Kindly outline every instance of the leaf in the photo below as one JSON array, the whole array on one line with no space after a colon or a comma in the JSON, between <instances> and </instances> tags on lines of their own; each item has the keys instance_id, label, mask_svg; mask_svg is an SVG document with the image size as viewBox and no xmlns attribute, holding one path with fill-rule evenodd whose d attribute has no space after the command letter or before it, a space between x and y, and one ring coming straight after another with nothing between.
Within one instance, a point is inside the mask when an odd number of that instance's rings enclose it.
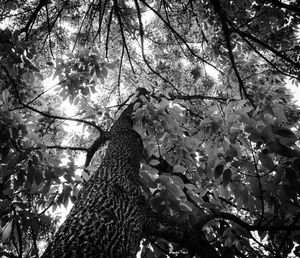
<instances>
[{"instance_id":1,"label":"leaf","mask_svg":"<svg viewBox=\"0 0 300 258\"><path fill-rule=\"evenodd\" d=\"M243 203L246 208L248 206L249 192L247 188L244 188L242 193L242 197L241 195Z\"/></svg>"},{"instance_id":2,"label":"leaf","mask_svg":"<svg viewBox=\"0 0 300 258\"><path fill-rule=\"evenodd\" d=\"M215 179L218 179L222 174L224 169L224 165L222 164L220 164L216 166L214 170L214 175Z\"/></svg>"},{"instance_id":3,"label":"leaf","mask_svg":"<svg viewBox=\"0 0 300 258\"><path fill-rule=\"evenodd\" d=\"M300 155L299 151L296 150L288 147L282 144L278 141L271 141L269 145L270 150L285 157L300 157Z\"/></svg>"},{"instance_id":4,"label":"leaf","mask_svg":"<svg viewBox=\"0 0 300 258\"><path fill-rule=\"evenodd\" d=\"M141 105L141 103L140 102L136 102L133 107L133 111L136 111Z\"/></svg>"},{"instance_id":5,"label":"leaf","mask_svg":"<svg viewBox=\"0 0 300 258\"><path fill-rule=\"evenodd\" d=\"M226 162L229 162L233 160L234 159L232 158L237 156L237 151L235 149L231 148L230 148L226 150L224 156L225 154Z\"/></svg>"},{"instance_id":6,"label":"leaf","mask_svg":"<svg viewBox=\"0 0 300 258\"><path fill-rule=\"evenodd\" d=\"M12 221L9 222L4 226L2 230L2 234L1 238L2 242L5 242L11 234L12 230Z\"/></svg>"},{"instance_id":7,"label":"leaf","mask_svg":"<svg viewBox=\"0 0 300 258\"><path fill-rule=\"evenodd\" d=\"M285 193L287 197L295 201L296 203L297 201L297 194L295 190L291 187L287 185L284 185L283 188Z\"/></svg>"},{"instance_id":8,"label":"leaf","mask_svg":"<svg viewBox=\"0 0 300 258\"><path fill-rule=\"evenodd\" d=\"M230 169L226 169L225 171L224 169L223 178L223 184L225 188L229 183L231 179L232 175L232 173Z\"/></svg>"},{"instance_id":9,"label":"leaf","mask_svg":"<svg viewBox=\"0 0 300 258\"><path fill-rule=\"evenodd\" d=\"M108 72L106 68L104 67L102 67L102 71L104 78L107 78Z\"/></svg>"},{"instance_id":10,"label":"leaf","mask_svg":"<svg viewBox=\"0 0 300 258\"><path fill-rule=\"evenodd\" d=\"M199 206L204 203L203 199L202 199L197 195L199 194L197 194L192 190L187 190L186 193L193 202L197 204Z\"/></svg>"},{"instance_id":11,"label":"leaf","mask_svg":"<svg viewBox=\"0 0 300 258\"><path fill-rule=\"evenodd\" d=\"M84 171L82 171L82 175L81 175L85 182L86 180L86 182L90 179L90 175Z\"/></svg>"},{"instance_id":12,"label":"leaf","mask_svg":"<svg viewBox=\"0 0 300 258\"><path fill-rule=\"evenodd\" d=\"M157 159L153 159L149 161L151 162L147 163L152 166L156 166L160 164L160 163Z\"/></svg>"},{"instance_id":13,"label":"leaf","mask_svg":"<svg viewBox=\"0 0 300 258\"><path fill-rule=\"evenodd\" d=\"M173 173L177 173L175 172L180 173L185 173L186 170L187 169L180 165L175 165L173 168Z\"/></svg>"},{"instance_id":14,"label":"leaf","mask_svg":"<svg viewBox=\"0 0 300 258\"><path fill-rule=\"evenodd\" d=\"M99 79L102 78L103 79L102 71L100 71L100 69L99 65L95 65L94 69L95 68L96 77Z\"/></svg>"},{"instance_id":15,"label":"leaf","mask_svg":"<svg viewBox=\"0 0 300 258\"><path fill-rule=\"evenodd\" d=\"M184 183L182 179L180 177L172 175L171 177L175 184L178 186L182 189L184 188Z\"/></svg>"},{"instance_id":16,"label":"leaf","mask_svg":"<svg viewBox=\"0 0 300 258\"><path fill-rule=\"evenodd\" d=\"M33 232L35 235L39 233L39 231L40 227L39 222L37 218L32 218L30 221L31 229L32 227Z\"/></svg>"},{"instance_id":17,"label":"leaf","mask_svg":"<svg viewBox=\"0 0 300 258\"><path fill-rule=\"evenodd\" d=\"M281 127L274 130L274 134L279 135L279 142L284 145L288 145L289 146L295 144L296 141L298 140L297 137L290 129Z\"/></svg>"},{"instance_id":18,"label":"leaf","mask_svg":"<svg viewBox=\"0 0 300 258\"><path fill-rule=\"evenodd\" d=\"M262 131L261 136L265 142L269 143L269 142L273 141L274 137L271 126L265 126Z\"/></svg>"},{"instance_id":19,"label":"leaf","mask_svg":"<svg viewBox=\"0 0 300 258\"><path fill-rule=\"evenodd\" d=\"M179 206L182 211L186 211L190 212L194 209L196 208L195 205L190 202L191 201L185 200L187 201L181 202L180 201Z\"/></svg>"},{"instance_id":20,"label":"leaf","mask_svg":"<svg viewBox=\"0 0 300 258\"><path fill-rule=\"evenodd\" d=\"M36 193L38 190L37 184L35 183L33 183L31 187L30 192L32 194Z\"/></svg>"},{"instance_id":21,"label":"leaf","mask_svg":"<svg viewBox=\"0 0 300 258\"><path fill-rule=\"evenodd\" d=\"M289 167L287 168L286 168L285 172L285 176L288 181L289 181L290 185L297 189L297 176L296 172L291 168Z\"/></svg>"},{"instance_id":22,"label":"leaf","mask_svg":"<svg viewBox=\"0 0 300 258\"><path fill-rule=\"evenodd\" d=\"M241 164L241 168L245 169L246 170L250 173L254 173L255 172L255 168L254 164L247 160L244 160Z\"/></svg>"},{"instance_id":23,"label":"leaf","mask_svg":"<svg viewBox=\"0 0 300 258\"><path fill-rule=\"evenodd\" d=\"M275 166L273 161L271 157L267 154L264 154L262 151L259 155L259 159L262 165L263 166L269 169L270 170L274 169Z\"/></svg>"},{"instance_id":24,"label":"leaf","mask_svg":"<svg viewBox=\"0 0 300 258\"><path fill-rule=\"evenodd\" d=\"M172 183L168 183L166 187L167 190L170 195L171 196L176 199L178 199L182 200L186 199L186 197L185 193L180 189L181 188Z\"/></svg>"},{"instance_id":25,"label":"leaf","mask_svg":"<svg viewBox=\"0 0 300 258\"><path fill-rule=\"evenodd\" d=\"M45 63L49 66L54 66L54 63L50 61L49 61Z\"/></svg>"},{"instance_id":26,"label":"leaf","mask_svg":"<svg viewBox=\"0 0 300 258\"><path fill-rule=\"evenodd\" d=\"M157 187L156 178L150 176L147 172L142 170L141 172L140 170L140 173L141 179L146 186L150 188L155 188Z\"/></svg>"},{"instance_id":27,"label":"leaf","mask_svg":"<svg viewBox=\"0 0 300 258\"><path fill-rule=\"evenodd\" d=\"M108 69L111 70L115 68L116 67L116 63L108 63L104 66Z\"/></svg>"},{"instance_id":28,"label":"leaf","mask_svg":"<svg viewBox=\"0 0 300 258\"><path fill-rule=\"evenodd\" d=\"M10 196L8 197L12 196L13 192L13 190L9 188L5 188L7 189L2 190L2 193L5 195Z\"/></svg>"},{"instance_id":29,"label":"leaf","mask_svg":"<svg viewBox=\"0 0 300 258\"><path fill-rule=\"evenodd\" d=\"M288 128L280 127L278 129L277 127L274 131L274 133L280 136L286 137L293 138L296 140L297 140L297 136Z\"/></svg>"},{"instance_id":30,"label":"leaf","mask_svg":"<svg viewBox=\"0 0 300 258\"><path fill-rule=\"evenodd\" d=\"M165 185L172 182L171 177L168 175L160 175L158 179L156 180L159 182L160 182Z\"/></svg>"},{"instance_id":31,"label":"leaf","mask_svg":"<svg viewBox=\"0 0 300 258\"><path fill-rule=\"evenodd\" d=\"M4 89L2 92L2 101L5 102L7 101L10 95L10 94L8 89Z\"/></svg>"}]
</instances>

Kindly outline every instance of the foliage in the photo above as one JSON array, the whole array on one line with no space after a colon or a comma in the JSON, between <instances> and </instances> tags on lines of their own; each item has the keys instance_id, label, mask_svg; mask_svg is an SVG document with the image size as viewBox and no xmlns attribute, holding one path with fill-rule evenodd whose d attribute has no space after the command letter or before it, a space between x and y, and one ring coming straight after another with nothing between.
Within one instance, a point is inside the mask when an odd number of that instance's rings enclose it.
<instances>
[{"instance_id":1,"label":"foliage","mask_svg":"<svg viewBox=\"0 0 300 258\"><path fill-rule=\"evenodd\" d=\"M4 26L0 32L0 219L1 232L0 254L10 257L37 257L42 242L49 240L57 226L58 220L53 213L60 206L68 207L76 200L83 181L87 180L102 158L105 149L98 137L107 133L119 110L126 106L135 89L142 87L150 91L141 104L136 104L134 108L135 129L143 138L145 154L140 173L141 185L154 210L171 216L178 222L203 229L207 238L224 257L286 257L290 254L299 255L300 227L300 191L299 111L287 87L287 83L299 85L299 25L300 5L295 1L250 1L205 0L197 1L116 1L77 1L2 1L0 19ZM188 252L183 246L154 236L142 240L142 257L186 257ZM82 153L95 157L91 164L83 171ZM67 104L77 112L71 116L63 106ZM56 81L54 88L44 84Z\"/></svg>"}]
</instances>

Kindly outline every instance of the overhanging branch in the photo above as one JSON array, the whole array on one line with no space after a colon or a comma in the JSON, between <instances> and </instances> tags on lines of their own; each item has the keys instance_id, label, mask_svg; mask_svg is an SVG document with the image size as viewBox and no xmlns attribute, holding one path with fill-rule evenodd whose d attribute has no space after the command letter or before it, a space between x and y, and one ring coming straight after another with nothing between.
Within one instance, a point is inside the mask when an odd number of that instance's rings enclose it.
<instances>
[{"instance_id":1,"label":"overhanging branch","mask_svg":"<svg viewBox=\"0 0 300 258\"><path fill-rule=\"evenodd\" d=\"M4 65L1 65L7 76L12 84L15 91L16 96L18 101L21 106L32 111L33 111L46 117L61 120L65 120L78 122L87 124L97 129L100 133L104 133L104 131L101 127L97 125L93 122L87 121L82 119L74 118L67 118L62 116L54 115L41 111L27 104L23 103L18 93L17 85L13 78L11 76L9 72Z\"/></svg>"},{"instance_id":2,"label":"overhanging branch","mask_svg":"<svg viewBox=\"0 0 300 258\"><path fill-rule=\"evenodd\" d=\"M254 105L249 97L244 85L243 80L242 80L236 64L234 55L232 49L230 36L230 32L227 24L227 20L226 16L222 10L220 4L221 3L217 0L211 0L212 5L213 3L214 8L220 19L225 38L226 45L228 52L229 58L238 81L239 85L240 93L241 97L245 96L245 98L249 100L252 105L253 107Z\"/></svg>"}]
</instances>

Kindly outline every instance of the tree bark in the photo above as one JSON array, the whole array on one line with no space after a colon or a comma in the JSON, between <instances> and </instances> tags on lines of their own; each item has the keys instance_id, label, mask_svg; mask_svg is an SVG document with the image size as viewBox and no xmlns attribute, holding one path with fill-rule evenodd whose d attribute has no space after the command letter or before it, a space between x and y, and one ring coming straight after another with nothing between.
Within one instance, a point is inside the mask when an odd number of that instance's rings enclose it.
<instances>
[{"instance_id":1,"label":"tree bark","mask_svg":"<svg viewBox=\"0 0 300 258\"><path fill-rule=\"evenodd\" d=\"M145 198L141 190L139 180L140 157L143 151L143 143L139 134L133 130L133 122L131 118L133 107L133 102L122 113L110 130L110 141L102 163L97 171L85 185L66 220L59 229L41 258L86 257L91 258L95 257L116 258L135 257L138 250L140 241L144 236L148 237L155 236L174 242L188 249L191 254L197 253L203 257L220 258L219 254L206 239L200 228L195 230L185 225L179 225L170 218L154 212Z\"/></svg>"},{"instance_id":2,"label":"tree bark","mask_svg":"<svg viewBox=\"0 0 300 258\"><path fill-rule=\"evenodd\" d=\"M146 222L146 216L148 207L139 187L139 178L140 158L143 148L142 140L139 134L132 129L132 123L131 116L133 104L130 104L115 123L111 129L111 133L109 145L102 163L97 171L91 179L86 183L66 220L60 228L42 256L43 258L52 257L128 257L135 257L142 236L143 226Z\"/></svg>"}]
</instances>

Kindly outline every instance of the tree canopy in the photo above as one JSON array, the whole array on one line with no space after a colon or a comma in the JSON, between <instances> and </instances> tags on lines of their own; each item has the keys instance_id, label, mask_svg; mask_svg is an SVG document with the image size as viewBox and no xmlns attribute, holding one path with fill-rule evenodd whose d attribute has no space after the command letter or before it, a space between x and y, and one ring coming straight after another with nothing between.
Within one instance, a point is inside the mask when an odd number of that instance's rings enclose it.
<instances>
[{"instance_id":1,"label":"tree canopy","mask_svg":"<svg viewBox=\"0 0 300 258\"><path fill-rule=\"evenodd\" d=\"M300 85L300 2L295 0L241 0L237 1L221 0L176 1L166 0L18 0L14 1L4 0L0 4L0 255L4 257L38 257L58 227L58 219L53 213L61 206L67 207L76 201L83 183L87 181L101 163L107 147L105 143L111 126L134 98L136 90L143 90L143 101L133 105L134 128L142 138L144 146L139 178L142 189L153 210L189 228L203 231L207 240L223 257L277 257L300 256L300 171L299 124L300 112L287 85ZM158 236L146 236L141 242L140 257L199 257L189 246L170 238L167 232Z\"/></svg>"}]
</instances>

